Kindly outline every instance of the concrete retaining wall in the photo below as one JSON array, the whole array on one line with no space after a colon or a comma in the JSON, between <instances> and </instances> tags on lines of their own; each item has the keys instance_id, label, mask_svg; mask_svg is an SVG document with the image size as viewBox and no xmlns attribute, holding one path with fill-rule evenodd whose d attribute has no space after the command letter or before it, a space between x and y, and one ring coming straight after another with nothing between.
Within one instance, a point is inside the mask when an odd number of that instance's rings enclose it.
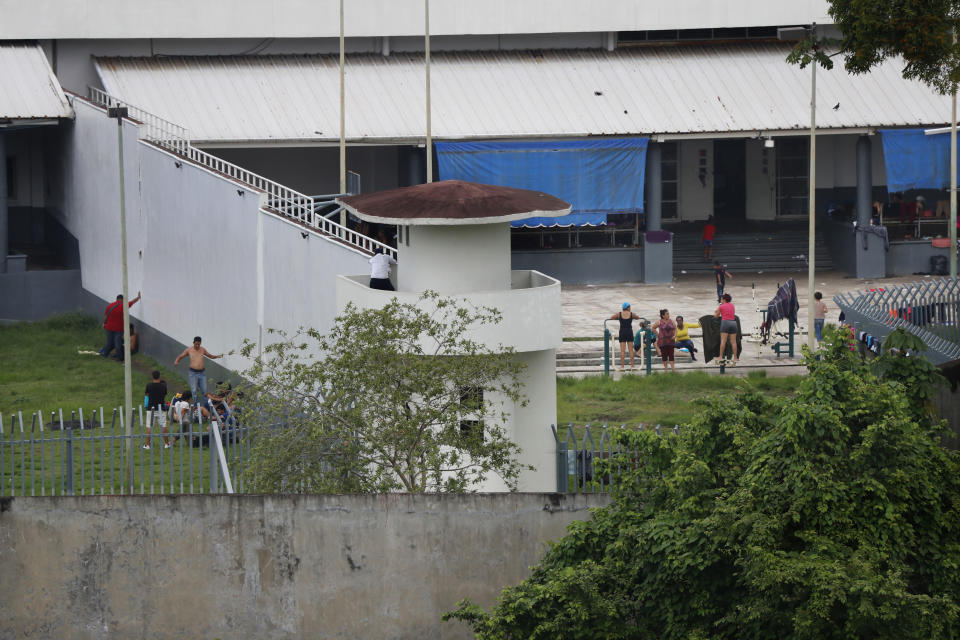
<instances>
[{"instance_id":1,"label":"concrete retaining wall","mask_svg":"<svg viewBox=\"0 0 960 640\"><path fill-rule=\"evenodd\" d=\"M638 248L610 248L521 251L512 251L512 270L535 270L557 279L566 284L591 284L617 282L640 282L643 278L643 267L642 250Z\"/></svg>"},{"instance_id":2,"label":"concrete retaining wall","mask_svg":"<svg viewBox=\"0 0 960 640\"><path fill-rule=\"evenodd\" d=\"M503 588L525 578L544 550L546 541L562 536L568 523L589 518L589 508L608 503L605 495L479 494L456 496L390 494L362 496L179 496L11 498L0 499L0 638L98 639L103 638L469 638L469 630L459 622L441 623L440 616L464 596L489 606Z\"/></svg>"}]
</instances>

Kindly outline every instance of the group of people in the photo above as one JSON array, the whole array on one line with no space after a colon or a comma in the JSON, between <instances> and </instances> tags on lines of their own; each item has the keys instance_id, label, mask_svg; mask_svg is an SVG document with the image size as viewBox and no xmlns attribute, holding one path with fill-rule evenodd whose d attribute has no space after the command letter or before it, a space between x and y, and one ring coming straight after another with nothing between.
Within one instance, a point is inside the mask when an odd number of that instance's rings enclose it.
<instances>
[{"instance_id":1,"label":"group of people","mask_svg":"<svg viewBox=\"0 0 960 640\"><path fill-rule=\"evenodd\" d=\"M683 316L678 315L675 322L671 317L668 309L659 309L659 317L649 328L643 327L635 336L632 324L634 320L642 319L632 309L630 303L624 301L619 312L613 315L608 319L619 321L618 341L620 345L620 370L625 372L627 356L629 351L630 370L635 370L635 356L643 346L643 334L649 330L658 356L662 360L665 371L675 371L675 350L683 347L690 353L692 361L696 361L696 347L689 334L690 329L702 327L699 322L685 322ZM733 357L731 364L735 365L738 361L738 346L736 338L738 327L735 315L735 307L729 294L723 293L720 303L713 316L720 319L720 354L725 354L728 342L731 347Z\"/></svg>"},{"instance_id":2,"label":"group of people","mask_svg":"<svg viewBox=\"0 0 960 640\"><path fill-rule=\"evenodd\" d=\"M154 370L152 374L152 381L146 385L144 402L147 413L145 432L148 438L142 447L148 451L151 447L150 436L154 423L162 429L164 449L168 449L178 439L175 435L171 441L167 427L167 418L180 425L192 423L197 414L208 421L207 430L209 430L209 422L214 413L220 425L227 423L234 411L234 404L238 396L233 390L231 385L218 382L216 391L207 393L205 379L202 385L194 385L191 379L191 388L178 393L167 403L166 398L168 391L166 381L161 379L160 371Z\"/></svg>"}]
</instances>

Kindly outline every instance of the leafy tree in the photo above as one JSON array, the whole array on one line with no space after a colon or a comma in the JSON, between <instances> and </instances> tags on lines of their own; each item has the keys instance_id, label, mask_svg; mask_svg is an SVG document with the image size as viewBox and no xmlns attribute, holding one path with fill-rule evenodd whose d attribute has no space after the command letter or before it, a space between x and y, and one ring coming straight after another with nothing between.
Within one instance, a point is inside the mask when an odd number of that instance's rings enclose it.
<instances>
[{"instance_id":1,"label":"leafy tree","mask_svg":"<svg viewBox=\"0 0 960 640\"><path fill-rule=\"evenodd\" d=\"M474 308L465 303L427 291L415 305L393 299L380 310L360 310L349 304L326 336L310 328L291 335L273 331L279 340L265 347L262 355L253 357L257 345L247 341L242 352L254 361L245 376L253 385L244 392L244 413L256 417L247 477L255 491L378 492L401 490L412 492L440 491L461 492L474 488L489 474L499 475L512 489L523 466L516 461L520 450L505 434L509 403L524 403L521 376L524 368L509 348L493 351L470 337L475 328L501 321L501 314L493 308Z\"/></svg>"},{"instance_id":2,"label":"leafy tree","mask_svg":"<svg viewBox=\"0 0 960 640\"><path fill-rule=\"evenodd\" d=\"M828 327L820 359L807 357L808 374L795 398L772 400L750 392L721 396L702 404L702 413L676 435L658 436L646 431L624 431L617 435L626 453L611 460L611 473L621 468L611 506L596 510L591 521L573 523L565 537L554 544L526 581L506 589L489 612L466 600L444 618L467 621L481 639L534 638L783 639L956 638L960 606L960 463L956 454L939 447L937 429L916 420L903 383L890 376L881 379L846 344L845 336Z\"/></svg>"},{"instance_id":3,"label":"leafy tree","mask_svg":"<svg viewBox=\"0 0 960 640\"><path fill-rule=\"evenodd\" d=\"M903 72L904 78L919 79L942 93L948 93L954 89L960 76L960 50L954 42L953 33L960 35L960 3L954 0L829 0L829 13L842 34L839 49L848 70L855 73L865 73L889 57L901 56L906 63ZM808 52L815 50L816 41L808 40L801 43L795 51Z\"/></svg>"}]
</instances>

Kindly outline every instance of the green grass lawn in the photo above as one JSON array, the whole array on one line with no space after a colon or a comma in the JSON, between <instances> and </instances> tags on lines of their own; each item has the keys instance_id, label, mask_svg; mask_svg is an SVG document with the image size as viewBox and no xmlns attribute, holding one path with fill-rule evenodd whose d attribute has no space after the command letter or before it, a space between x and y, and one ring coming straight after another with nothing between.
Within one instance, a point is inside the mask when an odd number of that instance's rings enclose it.
<instances>
[{"instance_id":1,"label":"green grass lawn","mask_svg":"<svg viewBox=\"0 0 960 640\"><path fill-rule=\"evenodd\" d=\"M57 315L43 322L0 326L0 412L8 426L11 413L19 411L28 414L42 411L48 421L50 412L63 409L69 418L69 412L83 407L85 411L103 406L108 411L122 404L124 395L123 364L95 355L78 354L78 351L98 351L104 342L104 332L97 319L80 313ZM134 405L142 404L144 390L153 369L159 369L171 390L184 388L188 385L176 371L158 365L155 359L137 353L132 359L133 369L132 381Z\"/></svg>"},{"instance_id":2,"label":"green grass lawn","mask_svg":"<svg viewBox=\"0 0 960 640\"><path fill-rule=\"evenodd\" d=\"M763 370L749 373L748 378L718 375L701 372L651 375L626 375L618 380L601 376L578 379L570 378L557 378L557 424L565 426L571 423L581 426L588 424L599 426L603 424L635 426L639 424L672 426L690 421L696 410L691 400L744 389L753 389L772 396L788 396L794 393L803 376L792 376L780 378L768 378Z\"/></svg>"}]
</instances>

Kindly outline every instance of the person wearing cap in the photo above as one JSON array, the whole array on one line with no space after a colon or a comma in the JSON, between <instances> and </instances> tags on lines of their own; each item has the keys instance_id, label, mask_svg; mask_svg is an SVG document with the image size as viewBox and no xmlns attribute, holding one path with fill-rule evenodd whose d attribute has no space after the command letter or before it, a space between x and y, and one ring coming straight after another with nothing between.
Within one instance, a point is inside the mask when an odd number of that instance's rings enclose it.
<instances>
[{"instance_id":1,"label":"person wearing cap","mask_svg":"<svg viewBox=\"0 0 960 640\"><path fill-rule=\"evenodd\" d=\"M634 338L634 333L632 327L632 320L641 318L637 314L633 313L628 302L622 302L621 311L611 316L610 320L619 320L619 325L618 339L620 346L620 370L624 372L626 352L630 351L630 366L631 370L635 370L634 357L634 350L627 345L632 345Z\"/></svg>"},{"instance_id":2,"label":"person wearing cap","mask_svg":"<svg viewBox=\"0 0 960 640\"><path fill-rule=\"evenodd\" d=\"M123 295L121 294L116 296L116 301L108 305L105 309L103 327L106 333L106 341L103 347L99 352L101 356L108 357L111 351L116 350L116 354L115 358L121 361L123 360L123 309L122 305L123 301ZM142 298L139 290L137 296L128 303L128 307L131 307Z\"/></svg>"}]
</instances>

